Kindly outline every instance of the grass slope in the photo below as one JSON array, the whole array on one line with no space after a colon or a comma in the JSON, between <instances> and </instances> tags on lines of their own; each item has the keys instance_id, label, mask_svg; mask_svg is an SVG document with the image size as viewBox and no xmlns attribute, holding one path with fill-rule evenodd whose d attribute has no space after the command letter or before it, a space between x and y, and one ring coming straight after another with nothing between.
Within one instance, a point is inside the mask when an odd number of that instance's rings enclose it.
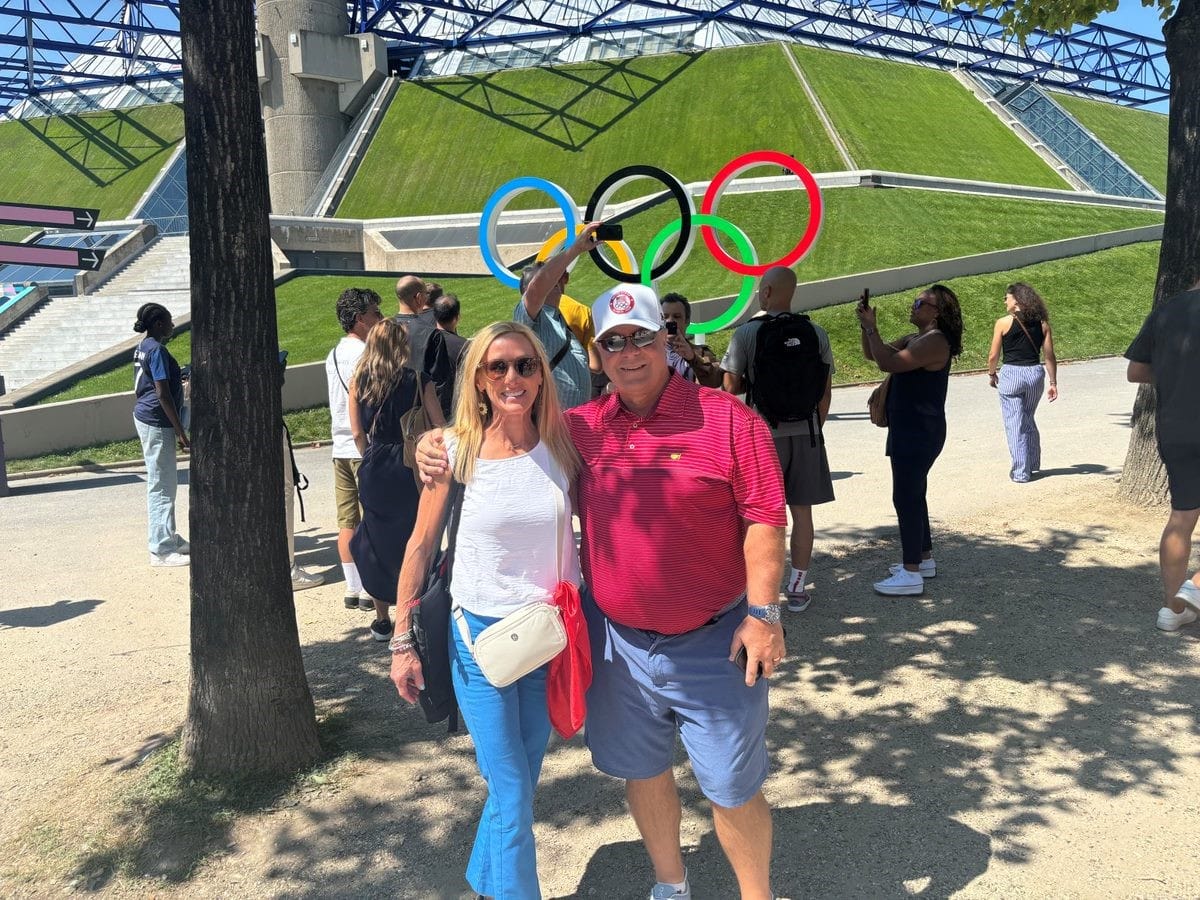
<instances>
[{"instance_id":1,"label":"grass slope","mask_svg":"<svg viewBox=\"0 0 1200 900\"><path fill-rule=\"evenodd\" d=\"M1067 189L1068 185L1012 133L947 72L910 64L868 58L840 52L793 46L793 53L858 166L892 171Z\"/></svg>"},{"instance_id":2,"label":"grass slope","mask_svg":"<svg viewBox=\"0 0 1200 900\"><path fill-rule=\"evenodd\" d=\"M961 301L964 323L964 351L955 365L956 372L984 367L994 320L1004 313L1003 298L1007 284L1020 280L1033 284L1046 298L1054 325L1056 350L1061 361L1123 353L1151 306L1159 249L1157 243L1145 243L1103 251L1067 260L1053 261L1011 271L958 279L951 283ZM859 332L852 302L812 312L812 318L829 332L836 365L835 383L841 384L879 380L880 372L861 357ZM66 451L33 459L9 461L9 472L32 471L60 466L113 462L141 457L138 441L125 441ZM872 298L879 311L880 332L889 339L910 332L907 317L914 292ZM285 415L295 445L328 438L329 409L321 407ZM297 287L326 297L355 279L325 277L291 281ZM710 344L720 357L728 346L730 331L710 335ZM1064 396L1070 397L1070 371L1058 377ZM385 291L387 285L380 279L375 289ZM1113 296L1123 298L1114 305Z\"/></svg>"},{"instance_id":3,"label":"grass slope","mask_svg":"<svg viewBox=\"0 0 1200 900\"><path fill-rule=\"evenodd\" d=\"M603 177L622 166L639 163L660 166L685 181L707 180L735 155L769 146L794 154L815 172L842 168L820 124L777 45L707 52L699 55L672 54L410 82L400 87L337 214L346 217L379 217L479 211L499 185L519 175L536 175L558 183L582 205Z\"/></svg>"},{"instance_id":4,"label":"grass slope","mask_svg":"<svg viewBox=\"0 0 1200 900\"><path fill-rule=\"evenodd\" d=\"M1162 216L1153 212L910 190L839 189L825 192L827 217L815 250L797 269L802 282L1159 222ZM322 359L341 335L333 311L337 295L348 286L369 286L382 296L385 311L394 311L394 279L330 275L298 278L277 288L280 347L287 348L293 365ZM796 224L807 211L798 191L731 195L722 202L721 213L745 228L763 260L781 257L796 239ZM468 335L491 322L511 316L516 294L489 277L442 278L445 288L459 295L465 309L459 331ZM740 278L717 267L698 240L690 259L677 274L659 284L662 290L676 290L694 299L736 293ZM129 390L132 377L130 365L122 361L107 372L86 378L40 402L52 402ZM650 236L673 214L668 208L657 208L634 217L625 232L632 248L645 248ZM610 284L588 259L577 265L569 292L581 300L589 300ZM182 364L190 361L190 332L173 339L171 351Z\"/></svg>"},{"instance_id":5,"label":"grass slope","mask_svg":"<svg viewBox=\"0 0 1200 900\"><path fill-rule=\"evenodd\" d=\"M956 279L949 283L959 297L964 321L964 351L953 367L959 371L985 368L994 321L1003 314L1006 285L1021 280L1033 285L1046 300L1054 330L1055 353L1061 362L1123 353L1137 333L1152 304L1159 249L1157 241L1111 249L1069 259L1052 261L1010 271ZM857 322L852 302L814 311L811 318L829 332L837 370L834 381L839 384L881 380L879 369L863 360ZM888 340L913 331L907 320L916 291L871 298L877 308L880 333ZM709 341L715 351L724 352L730 332L722 332ZM1059 376L1064 392L1069 394L1069 383ZM1121 303L1112 303L1112 297L1121 297Z\"/></svg>"},{"instance_id":6,"label":"grass slope","mask_svg":"<svg viewBox=\"0 0 1200 900\"><path fill-rule=\"evenodd\" d=\"M183 136L183 108L172 103L152 106L0 123L0 142L7 160L20 162L0 167L0 200L14 202L99 208L102 219L119 219L128 215Z\"/></svg>"},{"instance_id":7,"label":"grass slope","mask_svg":"<svg viewBox=\"0 0 1200 900\"><path fill-rule=\"evenodd\" d=\"M1055 92L1052 96L1085 127L1091 131L1130 166L1161 192L1165 192L1168 142L1168 117L1164 114L1122 106L1114 103L1078 97Z\"/></svg>"}]
</instances>

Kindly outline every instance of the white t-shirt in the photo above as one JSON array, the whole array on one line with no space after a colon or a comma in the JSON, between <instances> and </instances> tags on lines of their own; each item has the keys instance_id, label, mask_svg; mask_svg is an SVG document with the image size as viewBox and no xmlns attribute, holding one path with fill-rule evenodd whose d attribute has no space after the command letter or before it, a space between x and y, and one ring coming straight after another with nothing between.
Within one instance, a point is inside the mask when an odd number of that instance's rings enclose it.
<instances>
[{"instance_id":1,"label":"white t-shirt","mask_svg":"<svg viewBox=\"0 0 1200 900\"><path fill-rule=\"evenodd\" d=\"M579 563L571 519L572 513L567 480L544 444L539 442L531 451L520 456L497 460L476 459L473 479L465 487L450 585L454 603L479 616L502 617L531 602L549 602L559 579L556 540L561 541L563 570L562 579L579 584ZM457 445L454 435L446 434L446 447L453 467ZM555 493L562 490L563 510L559 520Z\"/></svg>"},{"instance_id":2,"label":"white t-shirt","mask_svg":"<svg viewBox=\"0 0 1200 900\"><path fill-rule=\"evenodd\" d=\"M351 379L359 358L365 349L365 342L355 337L344 336L328 355L326 361L327 386L331 414L332 458L337 459L361 459L360 455L354 442L349 421L348 392Z\"/></svg>"}]
</instances>

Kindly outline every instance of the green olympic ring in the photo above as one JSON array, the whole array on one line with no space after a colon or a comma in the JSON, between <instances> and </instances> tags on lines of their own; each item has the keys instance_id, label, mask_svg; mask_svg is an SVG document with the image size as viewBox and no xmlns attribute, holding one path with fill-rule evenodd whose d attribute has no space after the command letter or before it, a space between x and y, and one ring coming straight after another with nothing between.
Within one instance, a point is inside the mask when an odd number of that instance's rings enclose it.
<instances>
[{"instance_id":1,"label":"green olympic ring","mask_svg":"<svg viewBox=\"0 0 1200 900\"><path fill-rule=\"evenodd\" d=\"M743 275L741 289L735 302L721 315L711 320L691 323L686 330L690 334L708 334L719 330L731 324L747 309L754 294L755 280L752 275ZM742 255L743 262L752 265L757 265L758 260L756 252L748 237L739 228L729 221L716 215L697 213L691 216L693 224L712 227L730 237ZM640 268L642 284L652 286L652 271L667 240L682 229L682 218L677 218L665 226L649 243Z\"/></svg>"}]
</instances>

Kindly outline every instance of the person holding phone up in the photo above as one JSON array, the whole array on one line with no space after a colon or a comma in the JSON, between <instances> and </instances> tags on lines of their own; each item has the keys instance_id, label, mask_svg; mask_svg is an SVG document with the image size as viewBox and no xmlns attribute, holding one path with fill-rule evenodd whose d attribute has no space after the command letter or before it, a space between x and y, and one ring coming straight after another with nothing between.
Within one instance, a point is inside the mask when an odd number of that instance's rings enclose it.
<instances>
[{"instance_id":1,"label":"person holding phone up","mask_svg":"<svg viewBox=\"0 0 1200 900\"><path fill-rule=\"evenodd\" d=\"M671 368L687 380L709 387L718 389L722 387L723 374L712 351L705 346L694 344L686 334L691 321L691 308L688 299L679 293L667 293L661 299L660 305L667 335L667 359Z\"/></svg>"}]
</instances>

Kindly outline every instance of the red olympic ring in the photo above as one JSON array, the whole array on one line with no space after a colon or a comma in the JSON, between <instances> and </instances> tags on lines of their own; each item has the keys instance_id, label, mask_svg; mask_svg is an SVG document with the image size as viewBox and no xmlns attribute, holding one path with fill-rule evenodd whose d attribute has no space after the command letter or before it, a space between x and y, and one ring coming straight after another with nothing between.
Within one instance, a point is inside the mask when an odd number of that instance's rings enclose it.
<instances>
[{"instance_id":1,"label":"red olympic ring","mask_svg":"<svg viewBox=\"0 0 1200 900\"><path fill-rule=\"evenodd\" d=\"M713 227L709 225L701 225L701 235L712 257L725 268L741 275L760 276L775 266L790 267L804 257L817 239L823 219L823 204L819 186L811 173L801 162L784 153L768 149L744 154L734 159L718 172L707 188L701 206L701 212L706 215L715 215L719 201L727 183L748 169L761 165L772 165L785 168L797 176L803 185L808 198L809 218L807 227L799 242L789 253L775 261L757 264L745 264L731 257L720 245Z\"/></svg>"}]
</instances>

